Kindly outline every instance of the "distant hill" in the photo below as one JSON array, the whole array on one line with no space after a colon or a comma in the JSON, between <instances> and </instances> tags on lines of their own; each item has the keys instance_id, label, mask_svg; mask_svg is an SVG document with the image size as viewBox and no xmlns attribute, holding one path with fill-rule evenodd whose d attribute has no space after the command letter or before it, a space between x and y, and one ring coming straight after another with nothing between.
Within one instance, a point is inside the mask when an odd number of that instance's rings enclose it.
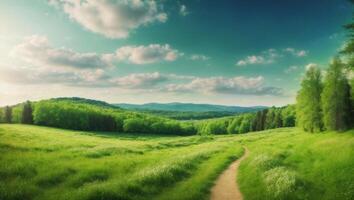
<instances>
[{"instance_id":1,"label":"distant hill","mask_svg":"<svg viewBox=\"0 0 354 200\"><path fill-rule=\"evenodd\" d=\"M237 106L227 106L221 105L205 104L183 103L157 103L137 104L133 104L122 103L118 104L112 104L121 108L132 110L150 110L169 111L190 112L227 112L238 113L251 112L261 110L266 108L268 107L262 106L245 107Z\"/></svg>"},{"instance_id":2,"label":"distant hill","mask_svg":"<svg viewBox=\"0 0 354 200\"><path fill-rule=\"evenodd\" d=\"M115 109L119 109L119 106L113 105L103 101L97 100L89 99L78 97L61 97L57 98L53 98L50 100L55 101L65 101L73 103L79 103L93 105L101 107L103 107Z\"/></svg>"}]
</instances>

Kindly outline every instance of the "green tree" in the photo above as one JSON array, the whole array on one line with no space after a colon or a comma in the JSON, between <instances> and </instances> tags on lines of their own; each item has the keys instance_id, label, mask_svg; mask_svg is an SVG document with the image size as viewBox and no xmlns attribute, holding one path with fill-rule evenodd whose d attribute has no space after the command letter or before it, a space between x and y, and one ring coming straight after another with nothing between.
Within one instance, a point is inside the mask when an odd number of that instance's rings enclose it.
<instances>
[{"instance_id":1,"label":"green tree","mask_svg":"<svg viewBox=\"0 0 354 200\"><path fill-rule=\"evenodd\" d=\"M350 108L350 99L349 92L350 88L346 77L344 71L344 65L338 57L335 57L331 63L324 80L324 86L322 96L323 119L324 125L327 130L344 130L348 128L348 123Z\"/></svg>"},{"instance_id":2,"label":"green tree","mask_svg":"<svg viewBox=\"0 0 354 200\"><path fill-rule=\"evenodd\" d=\"M265 125L265 129L272 129L276 127L275 116L276 118L275 108L273 107L269 109L266 116Z\"/></svg>"},{"instance_id":3,"label":"green tree","mask_svg":"<svg viewBox=\"0 0 354 200\"><path fill-rule=\"evenodd\" d=\"M8 106L6 106L4 111L5 115L4 113L5 117L4 118L5 123L11 123L12 121L12 108Z\"/></svg>"},{"instance_id":4,"label":"green tree","mask_svg":"<svg viewBox=\"0 0 354 200\"><path fill-rule=\"evenodd\" d=\"M32 107L30 101L27 101L23 106L21 121L21 123L26 124L33 124L33 120Z\"/></svg>"},{"instance_id":5,"label":"green tree","mask_svg":"<svg viewBox=\"0 0 354 200\"><path fill-rule=\"evenodd\" d=\"M297 124L301 127L306 131L313 132L318 132L322 130L322 125L321 102L321 97L322 87L321 76L321 72L318 68L314 67L310 67L306 72L304 77L301 83L301 88L296 98L297 102L296 110L297 118Z\"/></svg>"},{"instance_id":6,"label":"green tree","mask_svg":"<svg viewBox=\"0 0 354 200\"><path fill-rule=\"evenodd\" d=\"M281 126L286 127L293 127L295 126L296 114L295 109L295 105L290 105L286 106L286 107L282 109L281 113L283 121L283 125Z\"/></svg>"},{"instance_id":7,"label":"green tree","mask_svg":"<svg viewBox=\"0 0 354 200\"><path fill-rule=\"evenodd\" d=\"M352 21L352 22L344 26L348 33L348 41L347 41L345 46L341 53L347 57L348 62L346 63L347 73L350 74L354 74L354 18L353 16ZM349 77L353 77L349 80L350 91L349 93L351 102L349 103L351 104L349 108L350 110L350 114L349 118L353 119L354 117L354 80L353 76L349 76ZM354 128L354 120L352 120L350 126ZM350 1L354 6L354 0L350 0ZM353 15L354 17L354 13L353 11Z\"/></svg>"},{"instance_id":8,"label":"green tree","mask_svg":"<svg viewBox=\"0 0 354 200\"><path fill-rule=\"evenodd\" d=\"M239 133L240 126L242 122L243 117L242 116L238 116L234 118L227 128L228 133L231 134L235 134Z\"/></svg>"}]
</instances>

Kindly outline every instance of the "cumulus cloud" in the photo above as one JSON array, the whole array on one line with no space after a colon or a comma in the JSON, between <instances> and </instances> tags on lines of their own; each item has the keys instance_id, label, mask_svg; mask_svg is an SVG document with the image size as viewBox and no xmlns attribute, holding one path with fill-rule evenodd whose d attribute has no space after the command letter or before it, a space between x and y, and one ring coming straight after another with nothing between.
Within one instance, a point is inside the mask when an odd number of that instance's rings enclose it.
<instances>
[{"instance_id":1,"label":"cumulus cloud","mask_svg":"<svg viewBox=\"0 0 354 200\"><path fill-rule=\"evenodd\" d=\"M95 33L101 34L109 38L126 38L132 30L136 29L141 26L151 24L157 22L165 22L169 16L162 10L162 6L154 0L83 0L50 0L50 3L62 9L70 18L89 30Z\"/></svg>"},{"instance_id":2,"label":"cumulus cloud","mask_svg":"<svg viewBox=\"0 0 354 200\"><path fill-rule=\"evenodd\" d=\"M67 48L55 48L51 46L47 38L43 36L38 36L34 35L26 38L22 43L14 47L11 53L13 57L19 58L31 64L46 67L72 68L73 69L86 69L105 68L110 66L110 64L105 58L105 56L94 53L79 53Z\"/></svg>"},{"instance_id":3,"label":"cumulus cloud","mask_svg":"<svg viewBox=\"0 0 354 200\"><path fill-rule=\"evenodd\" d=\"M182 5L184 4L180 5L179 14L182 16L186 16L190 13L187 11L187 9L186 5Z\"/></svg>"},{"instance_id":4,"label":"cumulus cloud","mask_svg":"<svg viewBox=\"0 0 354 200\"><path fill-rule=\"evenodd\" d=\"M247 56L247 57L238 61L237 64L239 66L243 66L251 64L264 64L272 62L270 60L266 60L263 56L251 55L252 56Z\"/></svg>"},{"instance_id":5,"label":"cumulus cloud","mask_svg":"<svg viewBox=\"0 0 354 200\"><path fill-rule=\"evenodd\" d=\"M264 79L262 76L246 78L248 77L239 76L231 78L220 77L200 78L196 78L191 81L187 83L181 84L171 84L167 85L165 89L170 92L198 92L211 93L232 94L260 95L281 95L283 91L279 88L273 87L268 87L264 86Z\"/></svg>"},{"instance_id":6,"label":"cumulus cloud","mask_svg":"<svg viewBox=\"0 0 354 200\"><path fill-rule=\"evenodd\" d=\"M298 70L299 67L297 66L289 66L288 68L284 70L284 73L288 74L293 72L297 70Z\"/></svg>"},{"instance_id":7,"label":"cumulus cloud","mask_svg":"<svg viewBox=\"0 0 354 200\"><path fill-rule=\"evenodd\" d=\"M23 42L13 48L11 52L12 57L22 60L29 64L39 67L76 70L83 70L102 69L112 67L115 62L129 62L135 64L147 64L165 61L173 61L183 54L178 52L178 50L173 49L167 44L163 45L157 44L153 44L146 46L124 46L116 50L116 52L108 54L86 53L79 53L67 48L56 48L51 45L46 37L34 35L26 38Z\"/></svg>"},{"instance_id":8,"label":"cumulus cloud","mask_svg":"<svg viewBox=\"0 0 354 200\"><path fill-rule=\"evenodd\" d=\"M270 64L275 62L280 58L286 56L290 54L290 55L298 57L302 57L307 56L308 52L309 51L301 50L297 50L293 48L288 48L281 50L279 50L271 48L271 49L266 50L257 55L251 55L237 61L236 64L238 66L254 65L259 64L259 65L264 64Z\"/></svg>"},{"instance_id":9,"label":"cumulus cloud","mask_svg":"<svg viewBox=\"0 0 354 200\"><path fill-rule=\"evenodd\" d=\"M0 78L1 80L9 83L18 84L34 85L39 84L56 84L72 86L80 86L85 87L87 86L92 87L96 87L107 86L110 84L106 81L111 78L103 70L99 69L94 70L74 71L65 71L45 70L29 68L9 68L3 67L0 71Z\"/></svg>"},{"instance_id":10,"label":"cumulus cloud","mask_svg":"<svg viewBox=\"0 0 354 200\"><path fill-rule=\"evenodd\" d=\"M159 73L160 72L155 72L153 73L142 73L132 74L114 79L111 82L118 86L120 86L126 88L133 88L138 89L151 88L155 86L160 83L168 81L168 77Z\"/></svg>"},{"instance_id":11,"label":"cumulus cloud","mask_svg":"<svg viewBox=\"0 0 354 200\"><path fill-rule=\"evenodd\" d=\"M190 59L193 60L200 60L205 61L210 59L210 57L204 55L198 54L194 54L190 56Z\"/></svg>"},{"instance_id":12,"label":"cumulus cloud","mask_svg":"<svg viewBox=\"0 0 354 200\"><path fill-rule=\"evenodd\" d=\"M309 51L303 50L299 50L292 48L291 49L290 47L283 50L288 53L289 53L294 56L298 57L302 57L307 56L308 52Z\"/></svg>"},{"instance_id":13,"label":"cumulus cloud","mask_svg":"<svg viewBox=\"0 0 354 200\"><path fill-rule=\"evenodd\" d=\"M182 54L177 51L178 50L173 49L167 44L163 45L155 44L151 44L147 46L126 46L119 48L116 52L115 56L117 60L122 61L127 61L131 63L138 64L146 64L159 62L164 61L173 61L177 59Z\"/></svg>"}]
</instances>

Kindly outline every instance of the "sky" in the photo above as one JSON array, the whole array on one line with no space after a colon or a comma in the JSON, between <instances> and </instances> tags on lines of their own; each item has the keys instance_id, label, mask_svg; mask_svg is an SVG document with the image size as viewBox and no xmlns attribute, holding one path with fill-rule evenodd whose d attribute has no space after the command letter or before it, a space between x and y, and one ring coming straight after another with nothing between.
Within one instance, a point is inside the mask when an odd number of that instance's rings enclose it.
<instances>
[{"instance_id":1,"label":"sky","mask_svg":"<svg viewBox=\"0 0 354 200\"><path fill-rule=\"evenodd\" d=\"M326 68L331 59L345 43L346 33L342 26L352 19L352 7L347 0L267 0L222 0L216 1L196 0L32 0L0 0L0 105L11 105L28 100L32 101L56 97L79 97L103 100L112 103L185 102L248 106L264 105L269 106L279 106L294 103L301 78L307 67L312 66Z\"/></svg>"}]
</instances>

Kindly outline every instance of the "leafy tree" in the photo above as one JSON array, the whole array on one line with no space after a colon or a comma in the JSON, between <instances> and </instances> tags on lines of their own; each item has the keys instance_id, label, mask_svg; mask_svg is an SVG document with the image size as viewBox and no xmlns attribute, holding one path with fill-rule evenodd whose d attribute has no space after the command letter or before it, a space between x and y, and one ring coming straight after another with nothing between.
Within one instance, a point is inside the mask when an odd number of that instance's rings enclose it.
<instances>
[{"instance_id":1,"label":"leafy tree","mask_svg":"<svg viewBox=\"0 0 354 200\"><path fill-rule=\"evenodd\" d=\"M265 125L265 129L272 129L276 127L275 118L276 116L275 109L274 107L270 109L269 109L266 116Z\"/></svg>"},{"instance_id":2,"label":"leafy tree","mask_svg":"<svg viewBox=\"0 0 354 200\"><path fill-rule=\"evenodd\" d=\"M32 107L30 102L28 100L23 106L22 114L21 123L26 124L33 124L33 120Z\"/></svg>"},{"instance_id":3,"label":"leafy tree","mask_svg":"<svg viewBox=\"0 0 354 200\"><path fill-rule=\"evenodd\" d=\"M293 127L295 126L296 116L295 105L289 105L282 109L281 113L283 121L282 127Z\"/></svg>"},{"instance_id":4,"label":"leafy tree","mask_svg":"<svg viewBox=\"0 0 354 200\"><path fill-rule=\"evenodd\" d=\"M243 118L239 129L239 133L246 133L251 131L252 122L253 120L253 116L250 114L246 114Z\"/></svg>"},{"instance_id":5,"label":"leafy tree","mask_svg":"<svg viewBox=\"0 0 354 200\"><path fill-rule=\"evenodd\" d=\"M324 86L322 95L323 119L324 125L327 130L343 130L348 128L348 122L350 110L350 99L349 92L350 88L348 82L344 73L344 65L337 56L330 65L324 80Z\"/></svg>"},{"instance_id":6,"label":"leafy tree","mask_svg":"<svg viewBox=\"0 0 354 200\"><path fill-rule=\"evenodd\" d=\"M12 121L12 108L8 106L6 106L4 110L5 115L4 119L5 123L11 123Z\"/></svg>"},{"instance_id":7,"label":"leafy tree","mask_svg":"<svg viewBox=\"0 0 354 200\"><path fill-rule=\"evenodd\" d=\"M124 120L124 123L123 128L124 132L133 133L146 133L150 132L149 127L145 120L140 118L130 118L132 119L128 119Z\"/></svg>"},{"instance_id":8,"label":"leafy tree","mask_svg":"<svg viewBox=\"0 0 354 200\"><path fill-rule=\"evenodd\" d=\"M276 109L275 111L274 124L274 128L278 128L282 127L283 123L282 114L281 116L281 111L280 109Z\"/></svg>"},{"instance_id":9,"label":"leafy tree","mask_svg":"<svg viewBox=\"0 0 354 200\"><path fill-rule=\"evenodd\" d=\"M317 132L322 130L322 125L321 102L321 93L322 91L321 72L317 67L312 67L307 70L303 79L301 83L301 88L297 96L297 103L296 112L297 116L296 116L298 124L301 127L306 131L313 132Z\"/></svg>"},{"instance_id":10,"label":"leafy tree","mask_svg":"<svg viewBox=\"0 0 354 200\"><path fill-rule=\"evenodd\" d=\"M235 117L232 121L227 128L227 132L230 134L235 134L239 133L240 126L242 122L243 117L241 116L237 116L239 117Z\"/></svg>"}]
</instances>

